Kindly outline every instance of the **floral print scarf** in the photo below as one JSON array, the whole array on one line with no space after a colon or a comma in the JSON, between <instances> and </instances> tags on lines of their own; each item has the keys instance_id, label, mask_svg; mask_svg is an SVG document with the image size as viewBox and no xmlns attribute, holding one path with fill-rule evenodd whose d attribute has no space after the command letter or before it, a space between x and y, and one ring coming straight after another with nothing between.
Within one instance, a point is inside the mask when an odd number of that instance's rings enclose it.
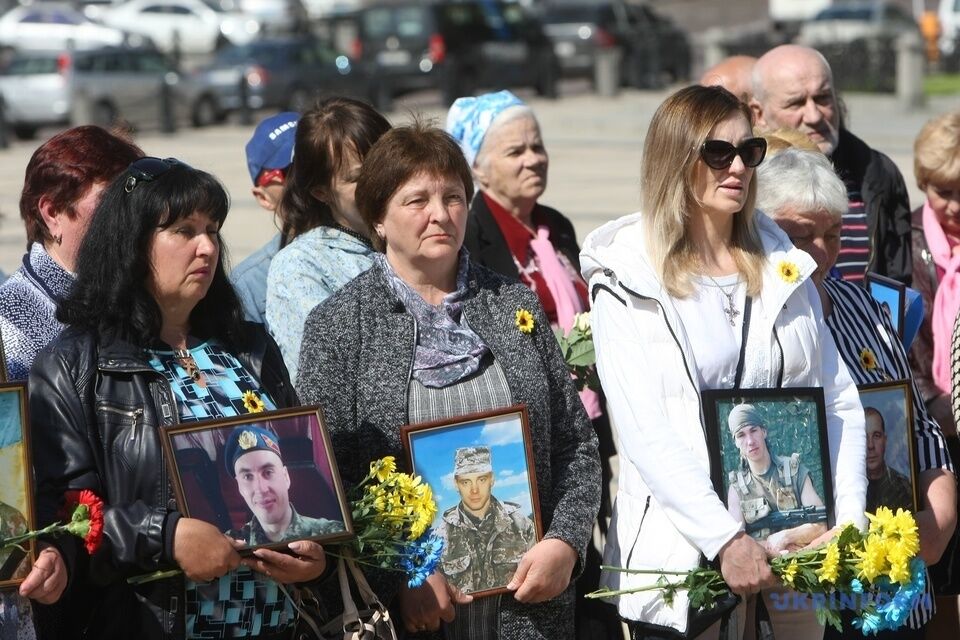
<instances>
[{"instance_id":1,"label":"floral print scarf","mask_svg":"<svg viewBox=\"0 0 960 640\"><path fill-rule=\"evenodd\" d=\"M467 275L469 267L469 259L467 249L461 249L456 280L456 290L445 296L440 305L435 306L427 302L395 273L383 254L377 254L376 264L381 269L395 294L415 321L416 341L413 369L413 377L426 387L443 388L466 378L479 370L481 361L489 349L480 336L471 329L461 311L462 303L467 295Z\"/></svg>"}]
</instances>

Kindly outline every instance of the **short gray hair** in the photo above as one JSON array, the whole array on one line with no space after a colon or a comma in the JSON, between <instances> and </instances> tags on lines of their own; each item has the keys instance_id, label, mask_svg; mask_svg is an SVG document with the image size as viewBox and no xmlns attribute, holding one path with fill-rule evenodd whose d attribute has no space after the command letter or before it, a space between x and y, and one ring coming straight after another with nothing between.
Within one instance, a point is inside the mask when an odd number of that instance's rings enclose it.
<instances>
[{"instance_id":1,"label":"short gray hair","mask_svg":"<svg viewBox=\"0 0 960 640\"><path fill-rule=\"evenodd\" d=\"M485 160L486 155L489 151L487 142L491 139L491 134L496 131L504 125L515 120L525 118L529 118L539 127L539 123L532 109L526 104L512 105L496 116L493 120L485 133L474 160L474 166L480 167Z\"/></svg>"},{"instance_id":2,"label":"short gray hair","mask_svg":"<svg viewBox=\"0 0 960 640\"><path fill-rule=\"evenodd\" d=\"M823 153L790 148L766 159L757 169L757 207L772 217L786 207L798 212L812 212L824 210L839 218L847 211L849 206L847 190L843 182L837 175L829 159Z\"/></svg>"}]
</instances>

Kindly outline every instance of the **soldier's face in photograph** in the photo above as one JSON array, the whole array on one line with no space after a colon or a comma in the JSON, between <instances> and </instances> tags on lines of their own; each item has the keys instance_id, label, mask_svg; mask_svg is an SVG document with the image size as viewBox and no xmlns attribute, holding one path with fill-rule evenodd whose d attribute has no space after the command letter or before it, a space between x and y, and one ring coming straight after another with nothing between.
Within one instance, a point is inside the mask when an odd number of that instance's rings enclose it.
<instances>
[{"instance_id":1,"label":"soldier's face in photograph","mask_svg":"<svg viewBox=\"0 0 960 640\"><path fill-rule=\"evenodd\" d=\"M471 514L478 516L485 514L489 506L492 488L494 484L493 472L473 473L457 475L455 479L458 491L464 505Z\"/></svg>"},{"instance_id":2,"label":"soldier's face in photograph","mask_svg":"<svg viewBox=\"0 0 960 640\"><path fill-rule=\"evenodd\" d=\"M766 441L766 430L762 427L754 425L747 425L738 430L734 438L737 447L744 458L750 461L762 461L767 454Z\"/></svg>"},{"instance_id":3,"label":"soldier's face in photograph","mask_svg":"<svg viewBox=\"0 0 960 640\"><path fill-rule=\"evenodd\" d=\"M878 472L883 469L884 463L886 437L881 417L871 412L865 415L867 442L866 467L869 472Z\"/></svg>"},{"instance_id":4,"label":"soldier's face in photograph","mask_svg":"<svg viewBox=\"0 0 960 640\"><path fill-rule=\"evenodd\" d=\"M250 509L262 525L275 524L283 521L289 509L289 498L290 478L287 470L279 456L271 451L258 450L246 454L237 459L235 465L236 479L239 491Z\"/></svg>"}]
</instances>

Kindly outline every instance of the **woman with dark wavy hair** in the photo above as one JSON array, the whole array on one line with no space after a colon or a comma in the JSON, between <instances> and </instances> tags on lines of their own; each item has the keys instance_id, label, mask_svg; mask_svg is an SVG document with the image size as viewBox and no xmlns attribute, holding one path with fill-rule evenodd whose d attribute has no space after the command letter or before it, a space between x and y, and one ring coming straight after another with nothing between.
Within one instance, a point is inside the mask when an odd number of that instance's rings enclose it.
<instances>
[{"instance_id":1,"label":"woman with dark wavy hair","mask_svg":"<svg viewBox=\"0 0 960 640\"><path fill-rule=\"evenodd\" d=\"M70 327L37 357L30 379L38 521L44 525L56 520L73 493L87 488L105 500L103 543L89 558L77 539L58 538L51 540L65 560L68 576L85 576L79 597L89 605L75 627L87 636L101 638L234 637L291 638L296 614L277 583L303 582L318 577L325 566L322 548L313 542L290 542L288 554L259 549L242 561L236 550L237 544L210 523L182 516L174 507L158 431L177 422L206 420L297 403L277 347L260 325L243 323L240 304L228 281L222 263L220 229L228 210L227 194L215 177L172 159L143 158L133 163L105 192L78 258L76 285L58 315ZM180 568L184 575L133 586L127 580L135 575ZM215 465L218 443L200 437L188 444Z\"/></svg>"},{"instance_id":2,"label":"woman with dark wavy hair","mask_svg":"<svg viewBox=\"0 0 960 640\"><path fill-rule=\"evenodd\" d=\"M380 136L390 128L389 122L368 104L346 97L331 97L320 102L301 117L297 130L293 161L278 211L283 222L281 249L272 261L267 280L266 318L268 327L279 344L292 379L296 378L304 322L312 309L356 276L372 266L374 253L366 227L358 213L354 198L356 183L364 157Z\"/></svg>"}]
</instances>

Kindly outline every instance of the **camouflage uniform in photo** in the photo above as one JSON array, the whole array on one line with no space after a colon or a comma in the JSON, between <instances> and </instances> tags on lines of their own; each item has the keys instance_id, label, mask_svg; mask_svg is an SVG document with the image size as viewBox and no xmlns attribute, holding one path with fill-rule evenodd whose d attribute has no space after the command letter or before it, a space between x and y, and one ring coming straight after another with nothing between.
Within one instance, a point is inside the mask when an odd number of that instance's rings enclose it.
<instances>
[{"instance_id":1,"label":"camouflage uniform in photo","mask_svg":"<svg viewBox=\"0 0 960 640\"><path fill-rule=\"evenodd\" d=\"M749 525L776 511L788 511L801 508L802 487L809 476L809 471L799 460L799 453L794 453L789 457L773 456L768 470L763 474L758 476L751 472L749 468L742 468L728 472L729 485L736 490L745 522ZM751 533L752 537L762 540L769 536L772 531L768 528L762 528Z\"/></svg>"},{"instance_id":2,"label":"camouflage uniform in photo","mask_svg":"<svg viewBox=\"0 0 960 640\"><path fill-rule=\"evenodd\" d=\"M466 510L461 502L443 513L439 534L445 540L441 568L450 581L467 594L506 586L510 581L523 554L536 543L536 532L532 520L523 513L519 504L498 500L491 494L489 508L482 518L475 517ZM466 447L456 450L454 475L493 472L489 447Z\"/></svg>"},{"instance_id":3,"label":"camouflage uniform in photo","mask_svg":"<svg viewBox=\"0 0 960 640\"><path fill-rule=\"evenodd\" d=\"M0 535L4 539L25 534L29 529L29 524L23 514L15 508L0 501ZM0 580L6 580L25 577L29 569L29 564L23 562L24 555L19 549L13 547L6 549L0 550ZM28 543L24 543L24 549L28 548Z\"/></svg>"},{"instance_id":4,"label":"camouflage uniform in photo","mask_svg":"<svg viewBox=\"0 0 960 640\"><path fill-rule=\"evenodd\" d=\"M302 539L345 531L342 521L308 517L298 514L295 508L291 504L292 518L289 525L280 541ZM233 539L242 539L252 546L270 544L275 541L270 540L257 518L253 517L241 530L228 533Z\"/></svg>"},{"instance_id":5,"label":"camouflage uniform in photo","mask_svg":"<svg viewBox=\"0 0 960 640\"><path fill-rule=\"evenodd\" d=\"M873 512L880 506L885 506L895 510L899 507L908 510L913 510L913 490L911 482L907 477L886 465L883 475L877 480L868 479L866 503L866 511Z\"/></svg>"}]
</instances>

